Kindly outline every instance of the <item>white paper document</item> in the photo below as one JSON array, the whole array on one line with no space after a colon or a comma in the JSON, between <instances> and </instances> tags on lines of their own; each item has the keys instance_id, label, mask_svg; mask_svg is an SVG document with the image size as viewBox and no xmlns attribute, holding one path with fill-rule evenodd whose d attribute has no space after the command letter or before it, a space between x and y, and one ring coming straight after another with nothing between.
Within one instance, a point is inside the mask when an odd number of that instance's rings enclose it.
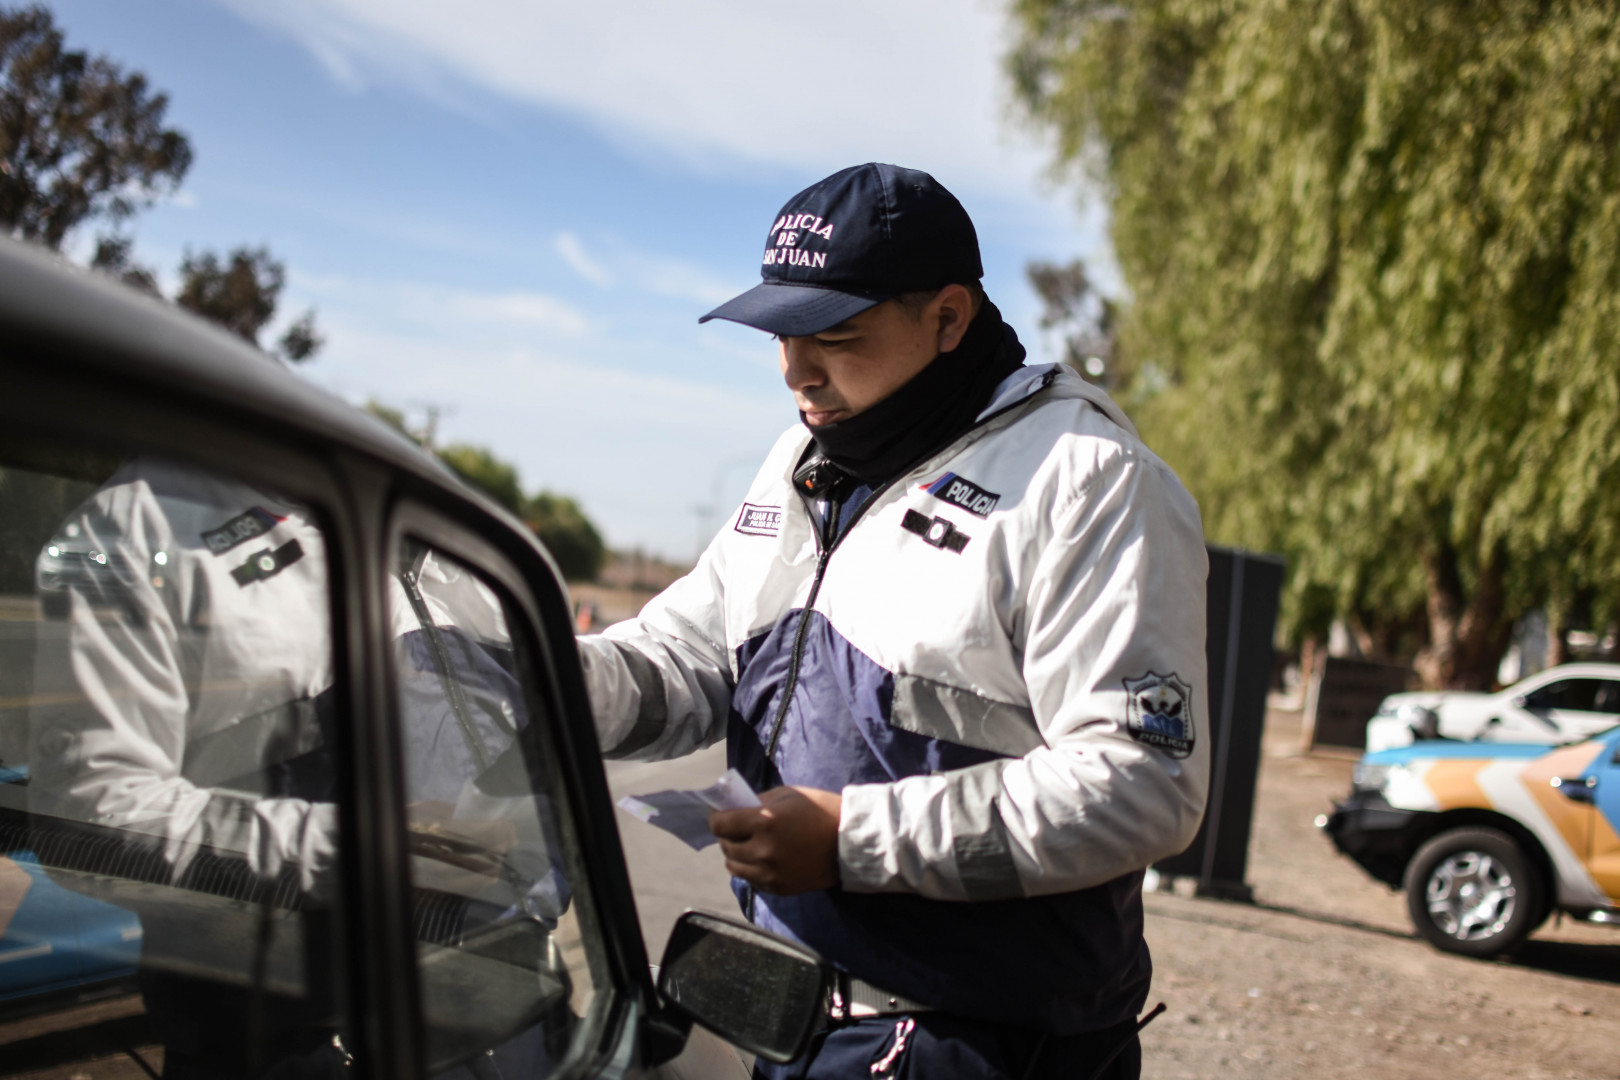
<instances>
[{"instance_id":1,"label":"white paper document","mask_svg":"<svg viewBox=\"0 0 1620 1080\"><path fill-rule=\"evenodd\" d=\"M701 850L717 842L717 838L708 829L708 815L715 810L741 809L760 805L760 801L736 769L728 769L716 783L705 789L681 791L673 790L620 798L617 805L642 821L668 831L695 850Z\"/></svg>"}]
</instances>

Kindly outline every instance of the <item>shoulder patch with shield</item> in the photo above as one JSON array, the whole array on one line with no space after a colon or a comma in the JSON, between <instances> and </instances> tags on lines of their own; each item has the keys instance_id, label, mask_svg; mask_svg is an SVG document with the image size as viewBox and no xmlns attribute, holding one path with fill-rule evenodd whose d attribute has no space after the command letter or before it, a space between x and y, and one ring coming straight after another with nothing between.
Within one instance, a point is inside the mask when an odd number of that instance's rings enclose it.
<instances>
[{"instance_id":1,"label":"shoulder patch with shield","mask_svg":"<svg viewBox=\"0 0 1620 1080\"><path fill-rule=\"evenodd\" d=\"M1173 758L1185 758L1191 753L1195 739L1192 711L1192 688L1175 674L1159 675L1151 671L1141 677L1124 679L1127 696L1127 724L1130 734L1140 742L1156 747Z\"/></svg>"}]
</instances>

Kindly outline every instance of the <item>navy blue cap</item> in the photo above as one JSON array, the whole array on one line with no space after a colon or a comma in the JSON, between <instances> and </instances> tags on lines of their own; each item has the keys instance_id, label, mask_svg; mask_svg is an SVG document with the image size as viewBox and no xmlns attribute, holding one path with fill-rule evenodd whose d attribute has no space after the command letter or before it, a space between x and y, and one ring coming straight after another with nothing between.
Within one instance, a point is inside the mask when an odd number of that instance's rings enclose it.
<instances>
[{"instance_id":1,"label":"navy blue cap","mask_svg":"<svg viewBox=\"0 0 1620 1080\"><path fill-rule=\"evenodd\" d=\"M929 174L888 164L868 163L839 171L794 196L780 211L767 237L759 285L721 305L698 320L726 319L786 337L817 334L893 296L978 281L984 275L974 226L958 200Z\"/></svg>"}]
</instances>

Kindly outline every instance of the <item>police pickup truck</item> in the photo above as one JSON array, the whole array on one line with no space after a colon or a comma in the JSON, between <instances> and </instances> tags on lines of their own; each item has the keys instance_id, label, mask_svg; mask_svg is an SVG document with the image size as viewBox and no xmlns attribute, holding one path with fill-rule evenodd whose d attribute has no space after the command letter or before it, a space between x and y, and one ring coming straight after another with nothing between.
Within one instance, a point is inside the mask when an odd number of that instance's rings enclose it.
<instances>
[{"instance_id":1,"label":"police pickup truck","mask_svg":"<svg viewBox=\"0 0 1620 1080\"><path fill-rule=\"evenodd\" d=\"M1355 767L1350 796L1320 821L1336 846L1378 880L1405 891L1410 916L1420 935L1442 950L1479 957L1497 956L1518 946L1556 910L1606 925L1620 921L1620 726L1565 746L1428 739L1366 754Z\"/></svg>"}]
</instances>

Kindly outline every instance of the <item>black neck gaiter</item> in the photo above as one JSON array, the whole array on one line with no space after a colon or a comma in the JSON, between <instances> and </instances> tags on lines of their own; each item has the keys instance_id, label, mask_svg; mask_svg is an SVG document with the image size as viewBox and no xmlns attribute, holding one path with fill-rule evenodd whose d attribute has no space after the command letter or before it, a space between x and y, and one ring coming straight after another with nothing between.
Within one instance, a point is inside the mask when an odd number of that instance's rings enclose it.
<instances>
[{"instance_id":1,"label":"black neck gaiter","mask_svg":"<svg viewBox=\"0 0 1620 1080\"><path fill-rule=\"evenodd\" d=\"M872 486L889 480L966 431L989 402L996 386L1024 363L1025 351L1012 328L1003 322L999 310L986 299L955 350L940 355L902 387L877 404L846 420L808 428L821 454L843 471Z\"/></svg>"}]
</instances>

